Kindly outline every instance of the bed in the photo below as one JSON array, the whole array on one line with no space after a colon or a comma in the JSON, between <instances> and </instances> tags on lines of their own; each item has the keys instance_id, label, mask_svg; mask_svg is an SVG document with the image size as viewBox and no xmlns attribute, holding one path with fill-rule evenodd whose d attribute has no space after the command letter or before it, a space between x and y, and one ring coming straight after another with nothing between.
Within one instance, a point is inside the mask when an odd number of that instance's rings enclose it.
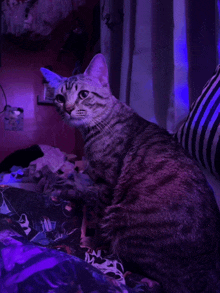
<instances>
[{"instance_id":1,"label":"bed","mask_svg":"<svg viewBox=\"0 0 220 293\"><path fill-rule=\"evenodd\" d=\"M93 223L93 211L86 210L79 200L75 202L68 200L74 190L75 185L86 188L93 183L83 171L86 165L84 161L76 161L74 155L68 155L53 147L42 145L35 145L25 149L17 151L6 158L0 165L0 249L0 292L138 292L150 292L154 287L154 292L160 292L160 287L158 283L132 272L125 271L121 261L115 256L111 255L103 248L95 248L92 241L95 231Z\"/></svg>"},{"instance_id":2,"label":"bed","mask_svg":"<svg viewBox=\"0 0 220 293\"><path fill-rule=\"evenodd\" d=\"M66 154L54 147L42 145L35 145L25 149L16 151L0 163L0 292L138 292L162 292L159 283L129 271L125 271L122 263L115 255L108 255L104 248L93 247L92 240L96 232L93 220L93 210L86 210L80 201L69 201L76 185L83 190L93 183L84 172L86 161L77 161L73 154ZM214 191L217 203L220 207L220 87L220 64L214 74L204 87L201 94L192 106L188 116L174 135L179 142L199 163L207 179Z\"/></svg>"}]
</instances>

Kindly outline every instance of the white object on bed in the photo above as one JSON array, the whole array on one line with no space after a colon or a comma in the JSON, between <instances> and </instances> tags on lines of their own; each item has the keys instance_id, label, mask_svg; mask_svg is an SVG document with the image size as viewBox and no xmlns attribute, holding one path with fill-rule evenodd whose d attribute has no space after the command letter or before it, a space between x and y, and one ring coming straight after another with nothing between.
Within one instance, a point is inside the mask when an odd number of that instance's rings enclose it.
<instances>
[{"instance_id":1,"label":"white object on bed","mask_svg":"<svg viewBox=\"0 0 220 293\"><path fill-rule=\"evenodd\" d=\"M41 149L44 154L44 156L35 160L36 161L32 161L29 166L34 165L36 165L36 171L38 171L42 169L46 164L50 170L54 173L58 171L64 164L66 158L64 153L60 151L60 149L51 146L45 145L39 145Z\"/></svg>"}]
</instances>

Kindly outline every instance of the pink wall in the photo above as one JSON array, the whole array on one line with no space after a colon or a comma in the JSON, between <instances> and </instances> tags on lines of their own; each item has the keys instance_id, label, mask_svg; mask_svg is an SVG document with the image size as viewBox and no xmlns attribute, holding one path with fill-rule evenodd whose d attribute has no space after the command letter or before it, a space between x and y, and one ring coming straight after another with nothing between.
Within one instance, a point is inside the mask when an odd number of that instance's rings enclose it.
<instances>
[{"instance_id":1,"label":"pink wall","mask_svg":"<svg viewBox=\"0 0 220 293\"><path fill-rule=\"evenodd\" d=\"M2 63L0 70L0 82L6 94L9 105L13 107L20 107L24 109L24 127L23 131L4 131L4 113L0 114L0 161L9 154L18 149L28 147L34 144L48 144L59 148L68 153L75 153L75 130L64 124L60 117L53 106L37 105L37 95L43 95L42 75L39 70L41 66L52 65L57 73L66 76L70 76L73 68L73 62L65 62L65 57L63 62L56 62L57 50L54 50L53 43L47 50L39 52L35 52L24 50L10 43L3 44ZM4 107L4 97L0 90L0 112Z\"/></svg>"},{"instance_id":2,"label":"pink wall","mask_svg":"<svg viewBox=\"0 0 220 293\"><path fill-rule=\"evenodd\" d=\"M59 63L57 59L60 48L64 45L65 39L65 34L69 32L73 24L72 13L65 20L61 21L59 25L53 32L49 43L44 50L36 52L23 49L11 42L4 41L2 45L2 66L0 69L0 83L6 94L9 105L13 107L20 107L24 109L24 127L23 131L4 131L4 113L0 115L0 161L15 150L28 147L34 144L47 144L59 148L63 151L76 154L80 160L83 153L83 141L80 133L76 130L64 124L60 117L56 112L53 106L37 105L37 95L43 95L42 74L41 76L40 67L51 65L56 73L66 77L71 76L76 59L72 52L64 53ZM80 8L77 15L84 20L90 37L92 32L92 11L94 6L100 0L86 0L86 6ZM93 55L88 48L85 60L82 68L85 69ZM0 112L4 107L4 97L0 89Z\"/></svg>"}]
</instances>

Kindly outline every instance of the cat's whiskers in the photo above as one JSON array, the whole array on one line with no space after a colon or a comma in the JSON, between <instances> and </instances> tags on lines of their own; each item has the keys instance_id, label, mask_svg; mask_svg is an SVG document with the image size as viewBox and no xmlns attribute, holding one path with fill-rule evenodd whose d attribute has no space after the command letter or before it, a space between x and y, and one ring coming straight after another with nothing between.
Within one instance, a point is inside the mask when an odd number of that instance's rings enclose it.
<instances>
[{"instance_id":1,"label":"cat's whiskers","mask_svg":"<svg viewBox=\"0 0 220 293\"><path fill-rule=\"evenodd\" d=\"M99 124L97 120L93 118L92 121L94 124L95 129L96 127L101 133L103 129L102 128Z\"/></svg>"},{"instance_id":2,"label":"cat's whiskers","mask_svg":"<svg viewBox=\"0 0 220 293\"><path fill-rule=\"evenodd\" d=\"M112 135L113 133L113 132L111 128L110 128L108 124L103 121L98 121L98 120L93 118L93 122L95 122L95 126L101 131L99 132L103 132L104 135L106 131L109 131Z\"/></svg>"}]
</instances>

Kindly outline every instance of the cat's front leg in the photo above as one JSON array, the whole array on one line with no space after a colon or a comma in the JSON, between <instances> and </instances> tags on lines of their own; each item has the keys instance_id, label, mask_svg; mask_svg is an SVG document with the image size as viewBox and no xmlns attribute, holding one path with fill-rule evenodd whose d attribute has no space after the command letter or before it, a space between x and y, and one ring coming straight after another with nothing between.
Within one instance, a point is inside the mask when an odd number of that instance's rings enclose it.
<instances>
[{"instance_id":1,"label":"cat's front leg","mask_svg":"<svg viewBox=\"0 0 220 293\"><path fill-rule=\"evenodd\" d=\"M83 197L84 202L86 206L92 207L94 211L101 215L102 215L106 207L110 205L112 200L113 191L111 190L114 190L107 185L103 183L97 183L92 186L90 186L86 189L84 194Z\"/></svg>"},{"instance_id":2,"label":"cat's front leg","mask_svg":"<svg viewBox=\"0 0 220 293\"><path fill-rule=\"evenodd\" d=\"M109 241L105 239L102 235L100 224L103 218L105 213L106 207L110 205L112 200L112 189L108 185L99 183L88 187L84 196L84 203L85 201L84 210L84 223L86 218L87 225L84 229L85 235L81 234L81 245L88 245L88 243L83 243L89 239L89 247L93 249L109 249L110 245Z\"/></svg>"},{"instance_id":3,"label":"cat's front leg","mask_svg":"<svg viewBox=\"0 0 220 293\"><path fill-rule=\"evenodd\" d=\"M76 182L71 182L71 186L70 184L64 184L66 185L61 187L63 187L62 193L61 191L60 196L63 199L72 201L76 202L80 202L84 205L90 207L99 214L103 214L105 207L111 204L112 198L113 188L111 188L105 183L94 183L93 185L85 186L75 181Z\"/></svg>"}]
</instances>

